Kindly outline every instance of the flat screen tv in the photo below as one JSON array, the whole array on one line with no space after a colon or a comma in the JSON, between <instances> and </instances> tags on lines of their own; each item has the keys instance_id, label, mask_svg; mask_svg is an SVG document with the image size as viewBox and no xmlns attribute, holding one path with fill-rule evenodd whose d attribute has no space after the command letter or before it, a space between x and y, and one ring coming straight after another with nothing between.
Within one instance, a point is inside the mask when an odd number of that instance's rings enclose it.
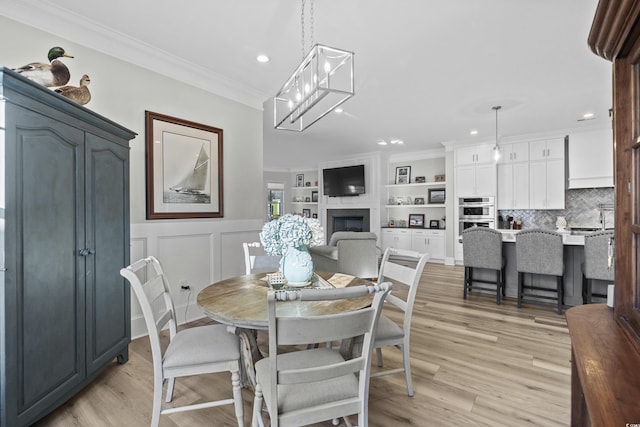
<instances>
[{"instance_id":1,"label":"flat screen tv","mask_svg":"<svg viewBox=\"0 0 640 427\"><path fill-rule=\"evenodd\" d=\"M356 196L365 193L365 180L364 165L351 166L323 169L323 192L325 196L333 197Z\"/></svg>"}]
</instances>

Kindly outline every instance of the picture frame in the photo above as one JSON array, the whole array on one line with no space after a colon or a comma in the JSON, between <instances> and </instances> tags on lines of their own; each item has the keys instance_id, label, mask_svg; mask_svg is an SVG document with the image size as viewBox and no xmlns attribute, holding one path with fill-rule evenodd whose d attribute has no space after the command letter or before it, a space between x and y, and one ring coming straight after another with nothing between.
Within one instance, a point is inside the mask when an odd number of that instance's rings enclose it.
<instances>
[{"instance_id":1,"label":"picture frame","mask_svg":"<svg viewBox=\"0 0 640 427\"><path fill-rule=\"evenodd\" d=\"M425 215L423 214L409 214L408 227L411 228L424 228Z\"/></svg>"},{"instance_id":2,"label":"picture frame","mask_svg":"<svg viewBox=\"0 0 640 427\"><path fill-rule=\"evenodd\" d=\"M311 201L314 202L318 202L318 191L312 191L311 194Z\"/></svg>"},{"instance_id":3,"label":"picture frame","mask_svg":"<svg viewBox=\"0 0 640 427\"><path fill-rule=\"evenodd\" d=\"M414 200L414 204L417 205L424 205L425 203L425 199L422 197L416 197Z\"/></svg>"},{"instance_id":4,"label":"picture frame","mask_svg":"<svg viewBox=\"0 0 640 427\"><path fill-rule=\"evenodd\" d=\"M311 217L311 213L310 209L306 208L305 207L302 211L302 216L305 218L309 218Z\"/></svg>"},{"instance_id":5,"label":"picture frame","mask_svg":"<svg viewBox=\"0 0 640 427\"><path fill-rule=\"evenodd\" d=\"M439 229L440 227L440 221L438 220L430 220L429 227L431 229Z\"/></svg>"},{"instance_id":6,"label":"picture frame","mask_svg":"<svg viewBox=\"0 0 640 427\"><path fill-rule=\"evenodd\" d=\"M426 177L424 176L416 176L415 181L415 183L426 183Z\"/></svg>"},{"instance_id":7,"label":"picture frame","mask_svg":"<svg viewBox=\"0 0 640 427\"><path fill-rule=\"evenodd\" d=\"M297 174L296 177L296 187L304 187L304 174Z\"/></svg>"},{"instance_id":8,"label":"picture frame","mask_svg":"<svg viewBox=\"0 0 640 427\"><path fill-rule=\"evenodd\" d=\"M316 218L317 220L318 216L317 213L313 213L312 216L312 218Z\"/></svg>"},{"instance_id":9,"label":"picture frame","mask_svg":"<svg viewBox=\"0 0 640 427\"><path fill-rule=\"evenodd\" d=\"M429 189L428 194L428 203L431 204L444 204L446 200L446 195L445 190L446 189L443 188L439 189Z\"/></svg>"},{"instance_id":10,"label":"picture frame","mask_svg":"<svg viewBox=\"0 0 640 427\"><path fill-rule=\"evenodd\" d=\"M146 219L219 218L223 218L223 129L145 110L146 154Z\"/></svg>"},{"instance_id":11,"label":"picture frame","mask_svg":"<svg viewBox=\"0 0 640 427\"><path fill-rule=\"evenodd\" d=\"M395 184L408 184L410 183L411 171L411 167L409 166L403 166L399 167L396 167Z\"/></svg>"}]
</instances>

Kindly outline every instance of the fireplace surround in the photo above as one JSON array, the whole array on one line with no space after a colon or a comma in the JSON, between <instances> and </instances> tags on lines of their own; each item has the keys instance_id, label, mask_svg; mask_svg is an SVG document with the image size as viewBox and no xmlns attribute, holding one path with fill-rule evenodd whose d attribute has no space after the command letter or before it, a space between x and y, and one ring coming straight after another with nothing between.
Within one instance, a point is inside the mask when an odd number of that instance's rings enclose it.
<instances>
[{"instance_id":1,"label":"fireplace surround","mask_svg":"<svg viewBox=\"0 0 640 427\"><path fill-rule=\"evenodd\" d=\"M337 231L361 231L370 232L370 209L346 209L327 209L326 218L326 240L328 242L332 234Z\"/></svg>"}]
</instances>

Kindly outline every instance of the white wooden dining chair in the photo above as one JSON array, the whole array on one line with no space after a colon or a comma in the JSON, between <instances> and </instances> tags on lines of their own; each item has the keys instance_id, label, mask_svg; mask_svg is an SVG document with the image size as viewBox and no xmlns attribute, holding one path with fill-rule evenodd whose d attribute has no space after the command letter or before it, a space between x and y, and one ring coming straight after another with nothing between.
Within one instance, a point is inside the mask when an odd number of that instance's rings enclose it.
<instances>
[{"instance_id":1,"label":"white wooden dining chair","mask_svg":"<svg viewBox=\"0 0 640 427\"><path fill-rule=\"evenodd\" d=\"M243 242L243 247L245 263L245 274L262 273L267 273L279 271L281 256L273 256L265 254L260 242Z\"/></svg>"},{"instance_id":2,"label":"white wooden dining chair","mask_svg":"<svg viewBox=\"0 0 640 427\"><path fill-rule=\"evenodd\" d=\"M243 404L240 383L240 346L238 337L228 332L225 325L208 325L189 328L177 332L176 313L169 289L168 282L158 261L155 257L150 256L120 270L120 274L129 281L140 304L149 334L154 370L154 391L151 427L158 426L160 415L230 404L234 404L238 426L243 426ZM162 393L164 380L168 380L166 392L166 402L171 402L176 377L223 372L231 372L233 398L162 409ZM160 331L168 325L171 340L163 353L161 346ZM151 271L146 267L153 267Z\"/></svg>"},{"instance_id":3,"label":"white wooden dining chair","mask_svg":"<svg viewBox=\"0 0 640 427\"><path fill-rule=\"evenodd\" d=\"M263 399L273 427L298 426L344 417L347 424L351 425L347 416L357 414L359 427L368 426L368 400L370 363L372 351L372 341L380 311L381 305L391 288L389 282L378 285L350 287L337 289L307 289L299 291L269 291L267 298L269 322L269 357L258 361L255 366L257 380L253 411L253 426L263 426L261 412ZM375 292L371 307L329 315L284 317L277 314L276 306L292 300L311 301L338 300L362 297ZM345 358L336 350L324 347L299 349L289 352L278 352L280 346L293 346L338 340L351 339L362 336L362 352L350 358Z\"/></svg>"},{"instance_id":4,"label":"white wooden dining chair","mask_svg":"<svg viewBox=\"0 0 640 427\"><path fill-rule=\"evenodd\" d=\"M414 251L391 248L387 248L384 253L379 272L378 282L391 281L396 288L396 292L388 296L386 301L402 312L402 323L398 324L383 313L380 317L374 344L378 366L383 367L382 347L392 346L401 351L403 356L403 368L390 369L372 373L370 377L375 377L404 372L405 376L408 395L413 397L414 393L412 385L410 358L410 336L413 307L420 279L426 263L431 256L427 253L419 253Z\"/></svg>"}]
</instances>

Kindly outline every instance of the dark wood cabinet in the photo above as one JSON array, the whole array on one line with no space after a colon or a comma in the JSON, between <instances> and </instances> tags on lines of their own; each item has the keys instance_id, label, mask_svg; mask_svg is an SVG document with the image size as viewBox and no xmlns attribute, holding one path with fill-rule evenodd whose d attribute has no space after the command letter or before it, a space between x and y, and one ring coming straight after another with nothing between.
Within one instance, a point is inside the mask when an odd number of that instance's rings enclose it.
<instances>
[{"instance_id":1,"label":"dark wood cabinet","mask_svg":"<svg viewBox=\"0 0 640 427\"><path fill-rule=\"evenodd\" d=\"M6 69L0 69L0 249L4 248L0 262L0 426L29 425L60 405L94 378L103 368L117 359L121 364L127 360L130 337L130 295L128 286L119 274L119 269L129 263L129 141L135 133Z\"/></svg>"},{"instance_id":2,"label":"dark wood cabinet","mask_svg":"<svg viewBox=\"0 0 640 427\"><path fill-rule=\"evenodd\" d=\"M640 123L640 26L640 0L600 0L593 20L588 43L593 52L612 63L614 158L615 190L615 305L612 310L603 305L588 305L567 310L567 319L572 342L572 426L637 425L640 421Z\"/></svg>"}]
</instances>

